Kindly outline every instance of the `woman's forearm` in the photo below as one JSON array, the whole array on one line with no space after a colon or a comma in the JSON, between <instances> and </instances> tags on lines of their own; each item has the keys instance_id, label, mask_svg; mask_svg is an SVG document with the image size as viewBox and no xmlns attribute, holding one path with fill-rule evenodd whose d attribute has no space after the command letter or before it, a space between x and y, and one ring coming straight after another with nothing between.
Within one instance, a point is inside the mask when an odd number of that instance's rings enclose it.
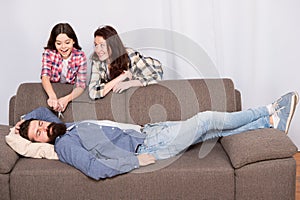
<instances>
[{"instance_id":1,"label":"woman's forearm","mask_svg":"<svg viewBox=\"0 0 300 200\"><path fill-rule=\"evenodd\" d=\"M69 101L71 101L75 99L81 95L84 91L84 89L80 87L77 87L74 89L73 90L70 94L70 98Z\"/></svg>"},{"instance_id":2,"label":"woman's forearm","mask_svg":"<svg viewBox=\"0 0 300 200\"><path fill-rule=\"evenodd\" d=\"M50 78L47 76L43 76L42 79L42 85L44 89L48 96L48 98L53 99L57 99L56 93L54 91L52 85L50 81Z\"/></svg>"},{"instance_id":3,"label":"woman's forearm","mask_svg":"<svg viewBox=\"0 0 300 200\"><path fill-rule=\"evenodd\" d=\"M124 80L124 77L120 75L119 76L107 83L104 87L103 92L101 96L103 96L103 97L113 89L115 85Z\"/></svg>"}]
</instances>

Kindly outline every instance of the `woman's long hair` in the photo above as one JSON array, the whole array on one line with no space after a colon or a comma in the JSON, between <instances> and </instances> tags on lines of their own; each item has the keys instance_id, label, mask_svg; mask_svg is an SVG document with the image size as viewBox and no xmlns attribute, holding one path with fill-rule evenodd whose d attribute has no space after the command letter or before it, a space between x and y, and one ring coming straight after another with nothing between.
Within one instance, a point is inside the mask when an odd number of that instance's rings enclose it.
<instances>
[{"instance_id":1,"label":"woman's long hair","mask_svg":"<svg viewBox=\"0 0 300 200\"><path fill-rule=\"evenodd\" d=\"M129 59L125 48L117 32L113 27L109 26L105 26L98 28L94 33L94 38L97 36L103 37L103 38L106 42L107 47L109 55L110 65L110 78L113 79L120 75L124 70L128 70L129 66Z\"/></svg>"},{"instance_id":2,"label":"woman's long hair","mask_svg":"<svg viewBox=\"0 0 300 200\"><path fill-rule=\"evenodd\" d=\"M55 43L56 39L59 34L65 34L74 41L74 45L73 45L76 49L80 50L82 49L79 44L78 41L77 37L74 30L72 28L68 23L61 23L57 24L52 28L48 42L46 47L43 48L45 49L56 50Z\"/></svg>"}]
</instances>

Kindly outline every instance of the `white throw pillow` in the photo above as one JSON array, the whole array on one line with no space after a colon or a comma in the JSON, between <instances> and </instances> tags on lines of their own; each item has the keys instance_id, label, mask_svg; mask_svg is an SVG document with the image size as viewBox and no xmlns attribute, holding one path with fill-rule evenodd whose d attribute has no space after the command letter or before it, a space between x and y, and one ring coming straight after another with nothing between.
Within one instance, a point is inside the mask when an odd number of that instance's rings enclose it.
<instances>
[{"instance_id":1,"label":"white throw pillow","mask_svg":"<svg viewBox=\"0 0 300 200\"><path fill-rule=\"evenodd\" d=\"M18 134L15 133L15 127L14 127L10 129L10 133L9 134L5 136L6 142L15 152L26 157L37 158L41 158L58 160L58 157L54 149L54 145L47 143L42 143L32 142L22 137Z\"/></svg>"}]
</instances>

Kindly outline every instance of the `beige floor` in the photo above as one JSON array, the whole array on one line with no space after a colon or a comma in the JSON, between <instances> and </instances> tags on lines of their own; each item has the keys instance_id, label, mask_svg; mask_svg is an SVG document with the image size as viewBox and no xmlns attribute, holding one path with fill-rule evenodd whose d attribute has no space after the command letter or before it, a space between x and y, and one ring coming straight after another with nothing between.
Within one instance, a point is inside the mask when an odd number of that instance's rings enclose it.
<instances>
[{"instance_id":1,"label":"beige floor","mask_svg":"<svg viewBox=\"0 0 300 200\"><path fill-rule=\"evenodd\" d=\"M296 153L294 157L296 160L297 165L296 178L296 200L300 200L300 152L299 152L297 153Z\"/></svg>"}]
</instances>

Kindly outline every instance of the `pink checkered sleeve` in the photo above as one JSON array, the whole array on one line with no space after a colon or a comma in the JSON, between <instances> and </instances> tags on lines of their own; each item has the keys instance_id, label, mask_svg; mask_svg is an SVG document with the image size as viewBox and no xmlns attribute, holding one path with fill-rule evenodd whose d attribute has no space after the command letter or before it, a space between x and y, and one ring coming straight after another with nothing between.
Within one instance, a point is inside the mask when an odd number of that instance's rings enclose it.
<instances>
[{"instance_id":1,"label":"pink checkered sleeve","mask_svg":"<svg viewBox=\"0 0 300 200\"><path fill-rule=\"evenodd\" d=\"M42 55L42 65L41 78L42 76L46 76L50 77L52 76L52 72L51 70L52 68L51 53L49 50L45 50Z\"/></svg>"},{"instance_id":2,"label":"pink checkered sleeve","mask_svg":"<svg viewBox=\"0 0 300 200\"><path fill-rule=\"evenodd\" d=\"M87 60L86 56L84 52L81 52L80 56L76 56L77 62L78 64L79 62L79 66L77 76L76 83L76 87L80 87L84 89L85 89L86 85L87 68Z\"/></svg>"}]
</instances>

